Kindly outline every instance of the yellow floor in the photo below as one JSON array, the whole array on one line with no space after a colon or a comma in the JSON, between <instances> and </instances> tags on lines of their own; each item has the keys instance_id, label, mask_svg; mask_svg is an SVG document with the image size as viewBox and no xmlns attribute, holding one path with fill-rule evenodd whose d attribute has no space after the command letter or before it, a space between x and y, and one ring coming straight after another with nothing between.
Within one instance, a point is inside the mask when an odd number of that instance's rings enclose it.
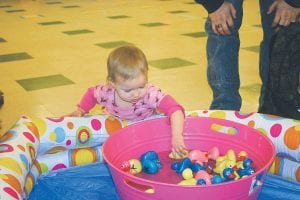
<instances>
[{"instance_id":1,"label":"yellow floor","mask_svg":"<svg viewBox=\"0 0 300 200\"><path fill-rule=\"evenodd\" d=\"M206 77L206 62L205 49L206 37L203 29L206 13L202 7L190 0L96 0L75 1L67 0L37 0L29 1L1 0L0 5L0 88L4 93L5 103L0 111L0 117L2 124L0 135L6 131L23 115L43 117L52 117L64 115L74 110L79 99L87 87L105 81L106 75L106 59L110 51L118 45L130 43L140 47L145 53L150 63L164 59L173 61L176 65L178 60L189 63L183 66L164 68L150 65L150 81L161 87L163 91L172 95L188 110L205 109L209 107L212 96ZM241 42L240 61L241 93L243 100L242 111L257 111L260 82L258 71L258 48L262 34L260 21L258 1L246 0L244 4L244 21L240 32Z\"/></svg>"}]
</instances>

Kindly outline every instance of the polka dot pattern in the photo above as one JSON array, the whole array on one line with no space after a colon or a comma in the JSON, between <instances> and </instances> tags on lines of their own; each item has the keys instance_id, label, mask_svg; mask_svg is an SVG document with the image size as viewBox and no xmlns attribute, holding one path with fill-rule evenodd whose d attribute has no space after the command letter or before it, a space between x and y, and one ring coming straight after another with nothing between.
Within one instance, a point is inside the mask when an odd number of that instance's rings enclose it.
<instances>
[{"instance_id":1,"label":"polka dot pattern","mask_svg":"<svg viewBox=\"0 0 300 200\"><path fill-rule=\"evenodd\" d=\"M52 171L95 162L102 161L101 152L101 146L108 136L114 134L118 129L136 122L123 120L107 115L98 115L79 118L75 117L43 118L32 118L24 116L4 135L0 139L0 166L3 171L0 175L0 194L3 199L22 199L22 196L28 195L34 186L35 182L40 175ZM259 131L270 139L276 147L277 156L270 170L270 172L295 181L300 181L300 155L299 151L300 131L300 126L299 121L282 118L276 116L253 113L245 113L234 111L207 110L186 111L186 117L209 117L229 120L244 124ZM238 134L237 130L233 127L226 127L215 124L213 128L225 134ZM153 118L162 116L154 116Z\"/></svg>"},{"instance_id":2,"label":"polka dot pattern","mask_svg":"<svg viewBox=\"0 0 300 200\"><path fill-rule=\"evenodd\" d=\"M287 129L284 135L284 143L289 149L293 150L297 150L298 149L299 151L300 139L300 130L298 130L298 129L294 127L289 127L291 128Z\"/></svg>"},{"instance_id":3,"label":"polka dot pattern","mask_svg":"<svg viewBox=\"0 0 300 200\"><path fill-rule=\"evenodd\" d=\"M282 126L281 125L276 123L277 124L272 125L270 129L270 132L271 136L275 138L279 136L282 130Z\"/></svg>"}]
</instances>

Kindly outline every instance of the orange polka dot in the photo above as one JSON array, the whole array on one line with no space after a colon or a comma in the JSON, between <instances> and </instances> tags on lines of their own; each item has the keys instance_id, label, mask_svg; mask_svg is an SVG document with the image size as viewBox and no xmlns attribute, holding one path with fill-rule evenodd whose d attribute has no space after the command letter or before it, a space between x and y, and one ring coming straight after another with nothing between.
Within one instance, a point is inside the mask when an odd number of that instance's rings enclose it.
<instances>
[{"instance_id":1,"label":"orange polka dot","mask_svg":"<svg viewBox=\"0 0 300 200\"><path fill-rule=\"evenodd\" d=\"M68 121L67 126L69 129L73 129L74 128L74 124L71 122L69 122Z\"/></svg>"},{"instance_id":2,"label":"orange polka dot","mask_svg":"<svg viewBox=\"0 0 300 200\"><path fill-rule=\"evenodd\" d=\"M17 146L21 151L25 152L25 150L24 146L20 145L17 145Z\"/></svg>"},{"instance_id":3,"label":"orange polka dot","mask_svg":"<svg viewBox=\"0 0 300 200\"><path fill-rule=\"evenodd\" d=\"M274 174L278 175L280 170L280 160L278 156L276 156L274 162L275 162L274 169Z\"/></svg>"},{"instance_id":4,"label":"orange polka dot","mask_svg":"<svg viewBox=\"0 0 300 200\"><path fill-rule=\"evenodd\" d=\"M66 147L62 146L56 146L50 149L45 153L50 154L54 154L60 152L65 151L68 149Z\"/></svg>"},{"instance_id":5,"label":"orange polka dot","mask_svg":"<svg viewBox=\"0 0 300 200\"><path fill-rule=\"evenodd\" d=\"M3 143L7 140L11 138L12 138L13 134L11 132L7 132L7 133L0 137L0 142L4 142Z\"/></svg>"},{"instance_id":6,"label":"orange polka dot","mask_svg":"<svg viewBox=\"0 0 300 200\"><path fill-rule=\"evenodd\" d=\"M33 164L36 168L39 173L39 175L42 174L42 170L40 164L36 159L35 161L34 159Z\"/></svg>"},{"instance_id":7,"label":"orange polka dot","mask_svg":"<svg viewBox=\"0 0 300 200\"><path fill-rule=\"evenodd\" d=\"M300 167L298 167L296 171L295 176L297 181L300 182Z\"/></svg>"},{"instance_id":8,"label":"orange polka dot","mask_svg":"<svg viewBox=\"0 0 300 200\"><path fill-rule=\"evenodd\" d=\"M3 180L13 188L20 194L22 193L22 188L20 183L18 179L14 176L10 174L3 174L1 177L2 181Z\"/></svg>"},{"instance_id":9,"label":"orange polka dot","mask_svg":"<svg viewBox=\"0 0 300 200\"><path fill-rule=\"evenodd\" d=\"M252 120L248 122L248 126L253 128L255 125L255 121Z\"/></svg>"},{"instance_id":10,"label":"orange polka dot","mask_svg":"<svg viewBox=\"0 0 300 200\"><path fill-rule=\"evenodd\" d=\"M31 160L35 160L36 156L36 152L34 147L30 145L28 145L28 150L30 154L31 158Z\"/></svg>"},{"instance_id":11,"label":"orange polka dot","mask_svg":"<svg viewBox=\"0 0 300 200\"><path fill-rule=\"evenodd\" d=\"M284 142L286 146L290 149L295 150L299 148L300 140L300 131L298 130L294 127L290 127L289 130L288 128L284 135Z\"/></svg>"},{"instance_id":12,"label":"orange polka dot","mask_svg":"<svg viewBox=\"0 0 300 200\"><path fill-rule=\"evenodd\" d=\"M111 116L109 117L105 120L105 127L107 131L108 134L111 135L117 131L118 130L122 128L122 126L119 120Z\"/></svg>"},{"instance_id":13,"label":"orange polka dot","mask_svg":"<svg viewBox=\"0 0 300 200\"><path fill-rule=\"evenodd\" d=\"M30 122L25 122L25 124L29 130L33 133L38 140L40 139L40 137L38 129L34 123Z\"/></svg>"},{"instance_id":14,"label":"orange polka dot","mask_svg":"<svg viewBox=\"0 0 300 200\"><path fill-rule=\"evenodd\" d=\"M272 119L281 118L279 116L270 114L264 114L269 118L274 118Z\"/></svg>"}]
</instances>

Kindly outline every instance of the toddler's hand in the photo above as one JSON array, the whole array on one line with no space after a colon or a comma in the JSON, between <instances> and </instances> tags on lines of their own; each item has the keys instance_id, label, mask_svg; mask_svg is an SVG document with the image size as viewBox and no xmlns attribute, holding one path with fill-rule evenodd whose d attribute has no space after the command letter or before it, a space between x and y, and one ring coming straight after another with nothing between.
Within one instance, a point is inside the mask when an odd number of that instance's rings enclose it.
<instances>
[{"instance_id":1,"label":"toddler's hand","mask_svg":"<svg viewBox=\"0 0 300 200\"><path fill-rule=\"evenodd\" d=\"M182 134L174 136L172 138L172 153L175 157L176 155L177 154L182 157L186 156L186 155L188 151L186 147L185 146L183 136Z\"/></svg>"},{"instance_id":2,"label":"toddler's hand","mask_svg":"<svg viewBox=\"0 0 300 200\"><path fill-rule=\"evenodd\" d=\"M84 116L85 113L84 112L82 109L78 108L77 110L67 115L64 116L73 117L80 117Z\"/></svg>"}]
</instances>

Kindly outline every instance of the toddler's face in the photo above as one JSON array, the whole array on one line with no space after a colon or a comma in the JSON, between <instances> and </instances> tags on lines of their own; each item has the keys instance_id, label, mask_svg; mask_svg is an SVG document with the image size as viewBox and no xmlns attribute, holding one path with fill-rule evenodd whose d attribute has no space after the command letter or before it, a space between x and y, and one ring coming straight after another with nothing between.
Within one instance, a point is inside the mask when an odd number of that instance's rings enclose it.
<instances>
[{"instance_id":1,"label":"toddler's face","mask_svg":"<svg viewBox=\"0 0 300 200\"><path fill-rule=\"evenodd\" d=\"M132 79L124 80L124 79L120 77L116 77L116 81L114 84L116 91L120 98L124 101L131 103L135 103L146 94L147 90L147 78L142 74L140 74L140 75Z\"/></svg>"}]
</instances>

